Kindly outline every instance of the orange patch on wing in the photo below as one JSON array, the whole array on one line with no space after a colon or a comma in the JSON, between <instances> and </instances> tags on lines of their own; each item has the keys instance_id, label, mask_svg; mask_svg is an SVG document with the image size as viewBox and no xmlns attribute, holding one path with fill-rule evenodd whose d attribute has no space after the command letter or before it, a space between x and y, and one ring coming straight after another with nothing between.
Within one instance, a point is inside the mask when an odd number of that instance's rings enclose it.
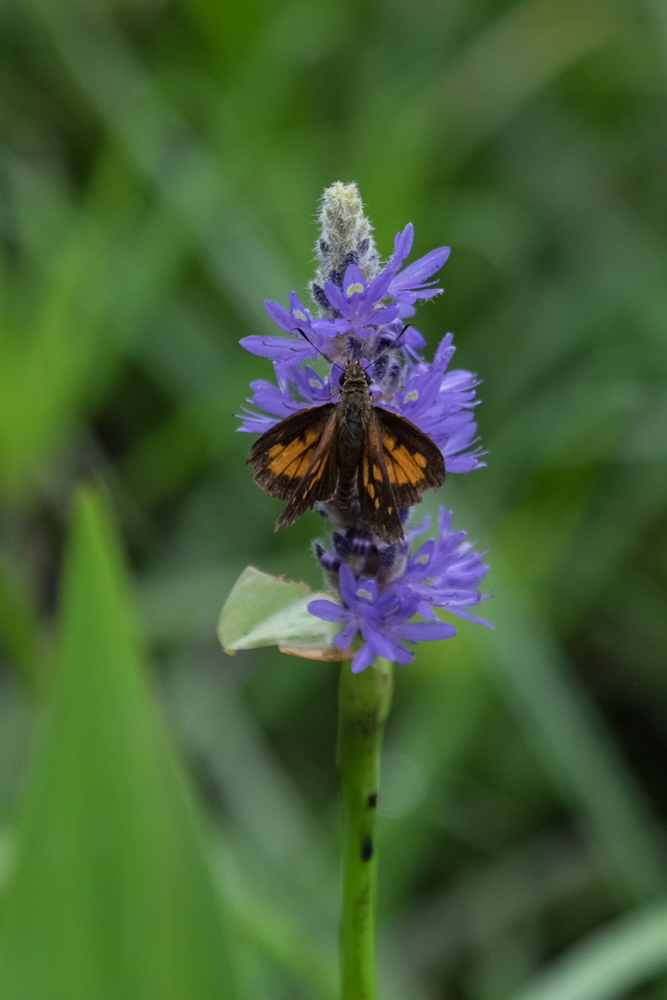
<instances>
[{"instance_id":1,"label":"orange patch on wing","mask_svg":"<svg viewBox=\"0 0 667 1000\"><path fill-rule=\"evenodd\" d=\"M421 470L414 457L407 449L404 445L399 445L391 455L397 465L401 467L403 474L407 477L402 481L416 483L420 481L424 478ZM399 484L402 480L398 478ZM420 454L419 458L424 458Z\"/></svg>"},{"instance_id":2,"label":"orange patch on wing","mask_svg":"<svg viewBox=\"0 0 667 1000\"><path fill-rule=\"evenodd\" d=\"M268 468L276 475L283 474L288 468L291 465L302 457L304 452L304 446L303 442L300 438L296 438L284 447L269 464Z\"/></svg>"},{"instance_id":3,"label":"orange patch on wing","mask_svg":"<svg viewBox=\"0 0 667 1000\"><path fill-rule=\"evenodd\" d=\"M312 457L312 450L304 454L297 467L291 475L295 478L302 478L306 473Z\"/></svg>"},{"instance_id":4,"label":"orange patch on wing","mask_svg":"<svg viewBox=\"0 0 667 1000\"><path fill-rule=\"evenodd\" d=\"M373 467L373 475L376 480L381 481L382 481L382 475L381 471L378 466L374 464Z\"/></svg>"},{"instance_id":5,"label":"orange patch on wing","mask_svg":"<svg viewBox=\"0 0 667 1000\"><path fill-rule=\"evenodd\" d=\"M307 488L306 489L306 493L308 493L322 477L327 459L325 455L324 461L318 461L313 467Z\"/></svg>"}]
</instances>

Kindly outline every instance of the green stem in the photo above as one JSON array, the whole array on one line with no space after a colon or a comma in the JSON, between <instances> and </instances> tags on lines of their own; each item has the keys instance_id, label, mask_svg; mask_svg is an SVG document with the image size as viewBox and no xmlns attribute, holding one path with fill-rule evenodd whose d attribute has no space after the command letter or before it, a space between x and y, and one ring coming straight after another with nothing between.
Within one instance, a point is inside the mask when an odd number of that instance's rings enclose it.
<instances>
[{"instance_id":1,"label":"green stem","mask_svg":"<svg viewBox=\"0 0 667 1000\"><path fill-rule=\"evenodd\" d=\"M393 685L392 664L379 658L361 674L352 674L349 662L342 662L339 691L339 717L337 763L341 775L344 812L344 883L340 935L341 961L341 1000L376 1000L374 938L377 862L374 846L374 828L378 788L379 757L384 726L390 707Z\"/></svg>"}]
</instances>

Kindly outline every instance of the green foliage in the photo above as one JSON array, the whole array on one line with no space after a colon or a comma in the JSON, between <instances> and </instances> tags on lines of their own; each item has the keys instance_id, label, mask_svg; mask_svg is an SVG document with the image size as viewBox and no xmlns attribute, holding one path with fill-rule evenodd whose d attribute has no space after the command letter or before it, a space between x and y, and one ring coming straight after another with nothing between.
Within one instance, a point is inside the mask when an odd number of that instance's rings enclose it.
<instances>
[{"instance_id":1,"label":"green foliage","mask_svg":"<svg viewBox=\"0 0 667 1000\"><path fill-rule=\"evenodd\" d=\"M94 1000L113 997L231 1000L236 996L220 902L206 858L194 810L169 749L156 708L148 694L115 543L99 499L91 492L79 496L65 574L58 673L52 706L29 783L24 816L16 835L0 945L0 993L9 1000L38 998Z\"/></svg>"},{"instance_id":2,"label":"green foliage","mask_svg":"<svg viewBox=\"0 0 667 1000\"><path fill-rule=\"evenodd\" d=\"M189 816L188 795L204 810L220 876L229 890L241 994L256 1000L333 1000L339 892L339 791L334 762L337 666L286 656L270 645L224 657L215 636L216 619L245 566L323 588L309 545L323 523L309 513L292 529L273 534L280 505L256 489L244 464L250 440L233 429L250 380L271 377L270 364L239 349L240 336L271 330L261 300L303 291L311 275L317 199L335 179L358 182L383 255L407 220L415 223L415 254L450 243L443 294L417 318L432 350L446 329L456 333L456 365L480 372L483 403L477 412L489 468L448 482L424 510L444 501L489 554L492 634L463 621L456 640L421 647L414 665L398 670L378 812L380 994L390 1000L495 1000L619 994L631 1000L662 998L659 907L665 896L667 705L667 490L666 187L664 137L667 23L662 5L624 0L469 0L444 4L353 4L343 0L94 0L0 5L0 227L0 845L23 841L32 874L19 894L0 851L0 932L4 974L38 975L52 961L75 972L84 959L55 952L73 917L60 920L61 905L108 905L84 926L90 937L115 920L101 963L136 930L149 964L151 931L139 913L155 914L154 939L174 933L159 866L192 865L183 898L206 898L182 934L184 954L219 938L219 918ZM54 673L54 598L72 495L78 481L93 477L105 484L131 564L131 588L184 777L176 776L132 651L97 697L102 675ZM64 886L47 863L47 804L59 825L83 817L62 857ZM119 875L93 865L92 809L107 817ZM141 911L121 910L121 895L141 892L128 873L143 855L147 872ZM50 718L17 828L24 776L44 711ZM105 713L124 707L127 728L110 753ZM122 997L120 960L107 988ZM25 951L47 923L55 935Z\"/></svg>"},{"instance_id":3,"label":"green foliage","mask_svg":"<svg viewBox=\"0 0 667 1000\"><path fill-rule=\"evenodd\" d=\"M521 992L515 1000L609 1000L627 995L628 991L665 967L665 938L667 931L667 910L663 904L633 913L595 935L577 948L526 990Z\"/></svg>"}]
</instances>

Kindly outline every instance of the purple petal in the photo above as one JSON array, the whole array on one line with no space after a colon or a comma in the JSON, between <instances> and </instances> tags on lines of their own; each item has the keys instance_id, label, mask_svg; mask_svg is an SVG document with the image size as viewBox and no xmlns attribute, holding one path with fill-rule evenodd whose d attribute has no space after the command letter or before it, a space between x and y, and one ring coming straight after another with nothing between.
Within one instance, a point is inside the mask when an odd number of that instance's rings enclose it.
<instances>
[{"instance_id":1,"label":"purple petal","mask_svg":"<svg viewBox=\"0 0 667 1000\"><path fill-rule=\"evenodd\" d=\"M325 282L324 287L324 291L332 307L338 310L344 315L347 313L347 300L342 291L339 287L331 282Z\"/></svg>"},{"instance_id":2,"label":"purple petal","mask_svg":"<svg viewBox=\"0 0 667 1000\"><path fill-rule=\"evenodd\" d=\"M392 269L388 266L373 280L368 288L368 301L373 303L378 301L386 294L391 282L394 273Z\"/></svg>"},{"instance_id":3,"label":"purple petal","mask_svg":"<svg viewBox=\"0 0 667 1000\"><path fill-rule=\"evenodd\" d=\"M241 432L256 433L263 433L279 422L277 418L272 418L258 414L249 414L247 415L240 414L236 416L242 421L237 430Z\"/></svg>"},{"instance_id":4,"label":"purple petal","mask_svg":"<svg viewBox=\"0 0 667 1000\"><path fill-rule=\"evenodd\" d=\"M310 325L310 313L301 301L296 292L292 291L289 295L292 322L294 328L300 325Z\"/></svg>"},{"instance_id":5,"label":"purple petal","mask_svg":"<svg viewBox=\"0 0 667 1000\"><path fill-rule=\"evenodd\" d=\"M284 362L294 363L310 357L317 357L317 353L313 347L303 339L295 340L279 337L254 335L242 338L239 344L253 354Z\"/></svg>"},{"instance_id":6,"label":"purple petal","mask_svg":"<svg viewBox=\"0 0 667 1000\"><path fill-rule=\"evenodd\" d=\"M474 615L457 608L451 608L447 609L453 614L456 614L457 616L489 628L495 631L495 625L491 623L487 620L479 616Z\"/></svg>"},{"instance_id":7,"label":"purple petal","mask_svg":"<svg viewBox=\"0 0 667 1000\"><path fill-rule=\"evenodd\" d=\"M265 300L264 305L268 314L274 322L287 332L293 332L295 328L294 322L289 312L280 304L271 300Z\"/></svg>"},{"instance_id":8,"label":"purple petal","mask_svg":"<svg viewBox=\"0 0 667 1000\"><path fill-rule=\"evenodd\" d=\"M451 638L457 634L456 628L449 623L441 622L416 622L393 626L393 631L402 638L408 641L413 642Z\"/></svg>"},{"instance_id":9,"label":"purple petal","mask_svg":"<svg viewBox=\"0 0 667 1000\"><path fill-rule=\"evenodd\" d=\"M375 602L377 598L377 585L372 579L365 579L359 581L356 585L355 591L357 600Z\"/></svg>"},{"instance_id":10,"label":"purple petal","mask_svg":"<svg viewBox=\"0 0 667 1000\"><path fill-rule=\"evenodd\" d=\"M346 297L350 298L352 294L365 294L367 287L366 282L360 269L356 264L350 264L346 269L343 282L343 289ZM355 285L359 285L361 288L356 288L353 293L350 289Z\"/></svg>"},{"instance_id":11,"label":"purple petal","mask_svg":"<svg viewBox=\"0 0 667 1000\"><path fill-rule=\"evenodd\" d=\"M486 466L485 462L479 460L480 455L485 454L481 449L476 449L475 451L452 458L448 458L446 465L447 472L456 473L465 473Z\"/></svg>"},{"instance_id":12,"label":"purple petal","mask_svg":"<svg viewBox=\"0 0 667 1000\"><path fill-rule=\"evenodd\" d=\"M351 609L356 609L358 602L356 591L357 587L355 578L351 569L347 564L343 564L340 569L339 576L339 586L342 599L345 605Z\"/></svg>"},{"instance_id":13,"label":"purple petal","mask_svg":"<svg viewBox=\"0 0 667 1000\"><path fill-rule=\"evenodd\" d=\"M398 304L394 304L375 310L372 315L372 323L378 325L391 322L396 319L399 311Z\"/></svg>"},{"instance_id":14,"label":"purple petal","mask_svg":"<svg viewBox=\"0 0 667 1000\"><path fill-rule=\"evenodd\" d=\"M356 652L351 664L351 669L353 673L359 673L364 671L372 662L376 655L370 649L366 643Z\"/></svg>"},{"instance_id":15,"label":"purple petal","mask_svg":"<svg viewBox=\"0 0 667 1000\"><path fill-rule=\"evenodd\" d=\"M414 237L414 228L412 223L408 223L402 232L396 233L395 240L394 251L390 263L392 270L396 273L411 251Z\"/></svg>"},{"instance_id":16,"label":"purple petal","mask_svg":"<svg viewBox=\"0 0 667 1000\"><path fill-rule=\"evenodd\" d=\"M450 253L450 247L441 247L430 252L408 266L395 277L391 283L391 292L416 289L422 283L444 265Z\"/></svg>"},{"instance_id":17,"label":"purple petal","mask_svg":"<svg viewBox=\"0 0 667 1000\"><path fill-rule=\"evenodd\" d=\"M385 632L374 631L364 636L368 645L373 651L375 655L379 655L389 660L395 660L396 644L396 640Z\"/></svg>"},{"instance_id":18,"label":"purple petal","mask_svg":"<svg viewBox=\"0 0 667 1000\"><path fill-rule=\"evenodd\" d=\"M333 641L335 645L342 649L348 649L352 642L358 630L358 623L354 617L344 628L342 631L335 636Z\"/></svg>"},{"instance_id":19,"label":"purple petal","mask_svg":"<svg viewBox=\"0 0 667 1000\"><path fill-rule=\"evenodd\" d=\"M387 632L383 635L388 644L386 647L386 652L380 652L378 651L379 655L383 655L386 659L403 664L411 662L414 658L414 654L405 647L399 640L396 635ZM373 641L372 645L376 644Z\"/></svg>"},{"instance_id":20,"label":"purple petal","mask_svg":"<svg viewBox=\"0 0 667 1000\"><path fill-rule=\"evenodd\" d=\"M324 600L317 600L310 602L307 606L307 610L314 616L324 620L332 622L345 621L349 618L349 612L341 606L330 601Z\"/></svg>"},{"instance_id":21,"label":"purple petal","mask_svg":"<svg viewBox=\"0 0 667 1000\"><path fill-rule=\"evenodd\" d=\"M350 322L346 319L333 319L317 318L312 321L311 326L314 331L322 336L333 337L346 332L350 327Z\"/></svg>"}]
</instances>

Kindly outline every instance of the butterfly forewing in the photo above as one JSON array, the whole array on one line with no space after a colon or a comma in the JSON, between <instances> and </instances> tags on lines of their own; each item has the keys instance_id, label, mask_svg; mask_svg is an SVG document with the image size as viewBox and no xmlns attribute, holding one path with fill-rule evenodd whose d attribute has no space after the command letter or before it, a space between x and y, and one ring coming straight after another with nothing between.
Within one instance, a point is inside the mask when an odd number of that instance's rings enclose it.
<instances>
[{"instance_id":1,"label":"butterfly forewing","mask_svg":"<svg viewBox=\"0 0 667 1000\"><path fill-rule=\"evenodd\" d=\"M438 489L445 481L445 464L444 459L437 445L421 430L405 417L380 407L373 407L380 429L384 457L389 480L398 507L411 506L419 502L424 491L429 488Z\"/></svg>"},{"instance_id":2,"label":"butterfly forewing","mask_svg":"<svg viewBox=\"0 0 667 1000\"><path fill-rule=\"evenodd\" d=\"M397 509L399 505L394 495L385 461L385 456L382 441L382 430L373 407L370 413L361 461L357 473L357 490L360 506L360 513L363 520L372 527L376 534L383 540L389 542L403 537L403 529Z\"/></svg>"},{"instance_id":3,"label":"butterfly forewing","mask_svg":"<svg viewBox=\"0 0 667 1000\"><path fill-rule=\"evenodd\" d=\"M262 435L252 446L247 461L253 468L253 480L269 495L285 500L291 498L312 463L330 419L334 414L334 404L326 404L321 406L305 408L281 421Z\"/></svg>"}]
</instances>

